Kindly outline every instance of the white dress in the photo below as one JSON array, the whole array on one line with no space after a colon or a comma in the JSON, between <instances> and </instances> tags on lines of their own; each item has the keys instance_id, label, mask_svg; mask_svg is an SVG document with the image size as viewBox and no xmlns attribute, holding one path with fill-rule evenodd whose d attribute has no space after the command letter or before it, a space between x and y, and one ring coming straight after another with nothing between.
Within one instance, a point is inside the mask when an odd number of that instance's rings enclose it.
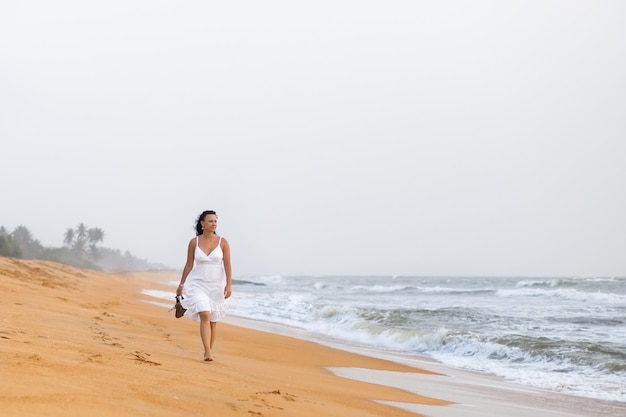
<instances>
[{"instance_id":1,"label":"white dress","mask_svg":"<svg viewBox=\"0 0 626 417\"><path fill-rule=\"evenodd\" d=\"M210 322L217 322L225 316L225 304L224 291L226 284L226 275L223 262L223 252L221 248L221 236L219 239L218 244L215 249L208 254L204 253L198 244L198 237L196 237L196 246L194 256L194 265L187 277L185 283L185 297L181 302L182 306L187 309L185 316L197 321L201 321L198 313L205 311L209 311L211 315Z\"/></svg>"}]
</instances>

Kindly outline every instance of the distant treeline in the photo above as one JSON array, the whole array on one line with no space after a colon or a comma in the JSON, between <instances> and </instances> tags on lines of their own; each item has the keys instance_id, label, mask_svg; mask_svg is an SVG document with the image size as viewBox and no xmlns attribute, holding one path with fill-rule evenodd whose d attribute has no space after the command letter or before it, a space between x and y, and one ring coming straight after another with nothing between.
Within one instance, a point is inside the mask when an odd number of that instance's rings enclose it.
<instances>
[{"instance_id":1,"label":"distant treeline","mask_svg":"<svg viewBox=\"0 0 626 417\"><path fill-rule=\"evenodd\" d=\"M64 247L44 247L32 234L27 227L20 225L10 233L4 226L0 226L0 256L29 259L49 260L81 268L120 272L156 270L165 270L172 269L163 265L149 262L145 259L137 258L128 251L122 251L98 246L104 239L104 231L98 228L90 228L81 223L75 228L67 228L64 237Z\"/></svg>"}]
</instances>

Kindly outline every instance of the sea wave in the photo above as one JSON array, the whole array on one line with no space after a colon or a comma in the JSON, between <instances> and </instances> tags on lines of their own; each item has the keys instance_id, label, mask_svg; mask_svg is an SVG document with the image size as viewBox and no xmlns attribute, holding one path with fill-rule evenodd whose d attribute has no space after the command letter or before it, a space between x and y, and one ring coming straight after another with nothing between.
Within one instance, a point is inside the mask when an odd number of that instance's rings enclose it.
<instances>
[{"instance_id":1,"label":"sea wave","mask_svg":"<svg viewBox=\"0 0 626 417\"><path fill-rule=\"evenodd\" d=\"M265 284L268 285L276 284L280 284L284 279L282 275L260 275L256 276L242 277L240 278L250 282Z\"/></svg>"},{"instance_id":2,"label":"sea wave","mask_svg":"<svg viewBox=\"0 0 626 417\"><path fill-rule=\"evenodd\" d=\"M489 287L481 288L458 288L435 286L437 287L418 287L418 291L425 293L430 293L437 294L435 293L448 294L472 294L489 293L494 291L494 288Z\"/></svg>"},{"instance_id":3,"label":"sea wave","mask_svg":"<svg viewBox=\"0 0 626 417\"><path fill-rule=\"evenodd\" d=\"M621 294L597 292L587 292L569 288L551 289L522 287L514 289L498 289L495 294L498 297L534 297L557 298L566 300L583 302L592 301L597 303L620 304L626 303L626 296Z\"/></svg>"},{"instance_id":4,"label":"sea wave","mask_svg":"<svg viewBox=\"0 0 626 417\"><path fill-rule=\"evenodd\" d=\"M419 293L432 294L476 294L493 292L494 288L489 287L483 288L459 288L440 286L428 287L430 286L400 285L356 285L351 287L350 286L350 291L357 292L362 291L366 292L383 293L395 292L412 291ZM323 285L316 284L316 288L319 289L325 288L328 286L324 283Z\"/></svg>"},{"instance_id":5,"label":"sea wave","mask_svg":"<svg viewBox=\"0 0 626 417\"><path fill-rule=\"evenodd\" d=\"M392 286L378 285L367 286L361 285L360 285L350 287L350 291L359 291L378 292L382 293L400 291L413 290L417 288L413 286L403 285L390 285Z\"/></svg>"},{"instance_id":6,"label":"sea wave","mask_svg":"<svg viewBox=\"0 0 626 417\"><path fill-rule=\"evenodd\" d=\"M514 337L495 340L482 340L475 336L464 334L451 334L446 339L442 346L436 350L422 352L444 363L454 366L493 374L523 384L566 393L617 401L626 401L626 391L625 387L626 373L616 361L604 364L597 363L595 367L590 365L578 355L567 356L567 348L558 353L549 348L558 345L558 340L534 340L530 338L518 340Z\"/></svg>"},{"instance_id":7,"label":"sea wave","mask_svg":"<svg viewBox=\"0 0 626 417\"><path fill-rule=\"evenodd\" d=\"M554 287L569 285L573 285L577 284L574 281L566 279L550 279L548 280L525 280L517 282L515 286L516 288L531 287L541 286Z\"/></svg>"}]
</instances>

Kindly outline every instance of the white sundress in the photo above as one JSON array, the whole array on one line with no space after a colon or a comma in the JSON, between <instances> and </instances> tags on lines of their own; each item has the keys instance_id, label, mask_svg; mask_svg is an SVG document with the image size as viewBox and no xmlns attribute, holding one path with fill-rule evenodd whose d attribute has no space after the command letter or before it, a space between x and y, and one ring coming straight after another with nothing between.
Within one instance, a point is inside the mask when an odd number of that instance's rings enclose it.
<instances>
[{"instance_id":1,"label":"white sundress","mask_svg":"<svg viewBox=\"0 0 626 417\"><path fill-rule=\"evenodd\" d=\"M184 298L181 302L182 306L187 309L185 316L200 322L199 312L209 311L211 315L210 322L217 322L225 316L225 304L224 291L226 284L226 276L223 261L223 252L221 248L221 236L219 239L218 244L215 249L208 254L204 253L198 244L198 237L196 237L196 246L194 254L194 265L186 279L184 288L185 292Z\"/></svg>"}]
</instances>

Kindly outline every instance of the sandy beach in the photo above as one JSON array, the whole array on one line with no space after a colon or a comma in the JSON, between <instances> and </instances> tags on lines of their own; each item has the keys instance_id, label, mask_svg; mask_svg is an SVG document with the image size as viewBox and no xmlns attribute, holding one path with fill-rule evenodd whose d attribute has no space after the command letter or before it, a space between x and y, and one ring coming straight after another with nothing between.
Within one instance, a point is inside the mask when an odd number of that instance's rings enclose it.
<instances>
[{"instance_id":1,"label":"sandy beach","mask_svg":"<svg viewBox=\"0 0 626 417\"><path fill-rule=\"evenodd\" d=\"M197 323L187 319L177 319L163 307L147 302L141 292L145 288L169 290L163 283L172 278L172 273L142 273L115 275L77 269L52 262L19 260L0 257L0 288L4 299L0 307L0 407L5 415L30 416L266 416L427 416L438 417L503 415L512 416L598 416L623 415L626 405L545 393L537 390L505 389L497 381L456 372L428 363L401 363L390 357L375 357L247 326L219 323L214 362L203 362Z\"/></svg>"}]
</instances>

